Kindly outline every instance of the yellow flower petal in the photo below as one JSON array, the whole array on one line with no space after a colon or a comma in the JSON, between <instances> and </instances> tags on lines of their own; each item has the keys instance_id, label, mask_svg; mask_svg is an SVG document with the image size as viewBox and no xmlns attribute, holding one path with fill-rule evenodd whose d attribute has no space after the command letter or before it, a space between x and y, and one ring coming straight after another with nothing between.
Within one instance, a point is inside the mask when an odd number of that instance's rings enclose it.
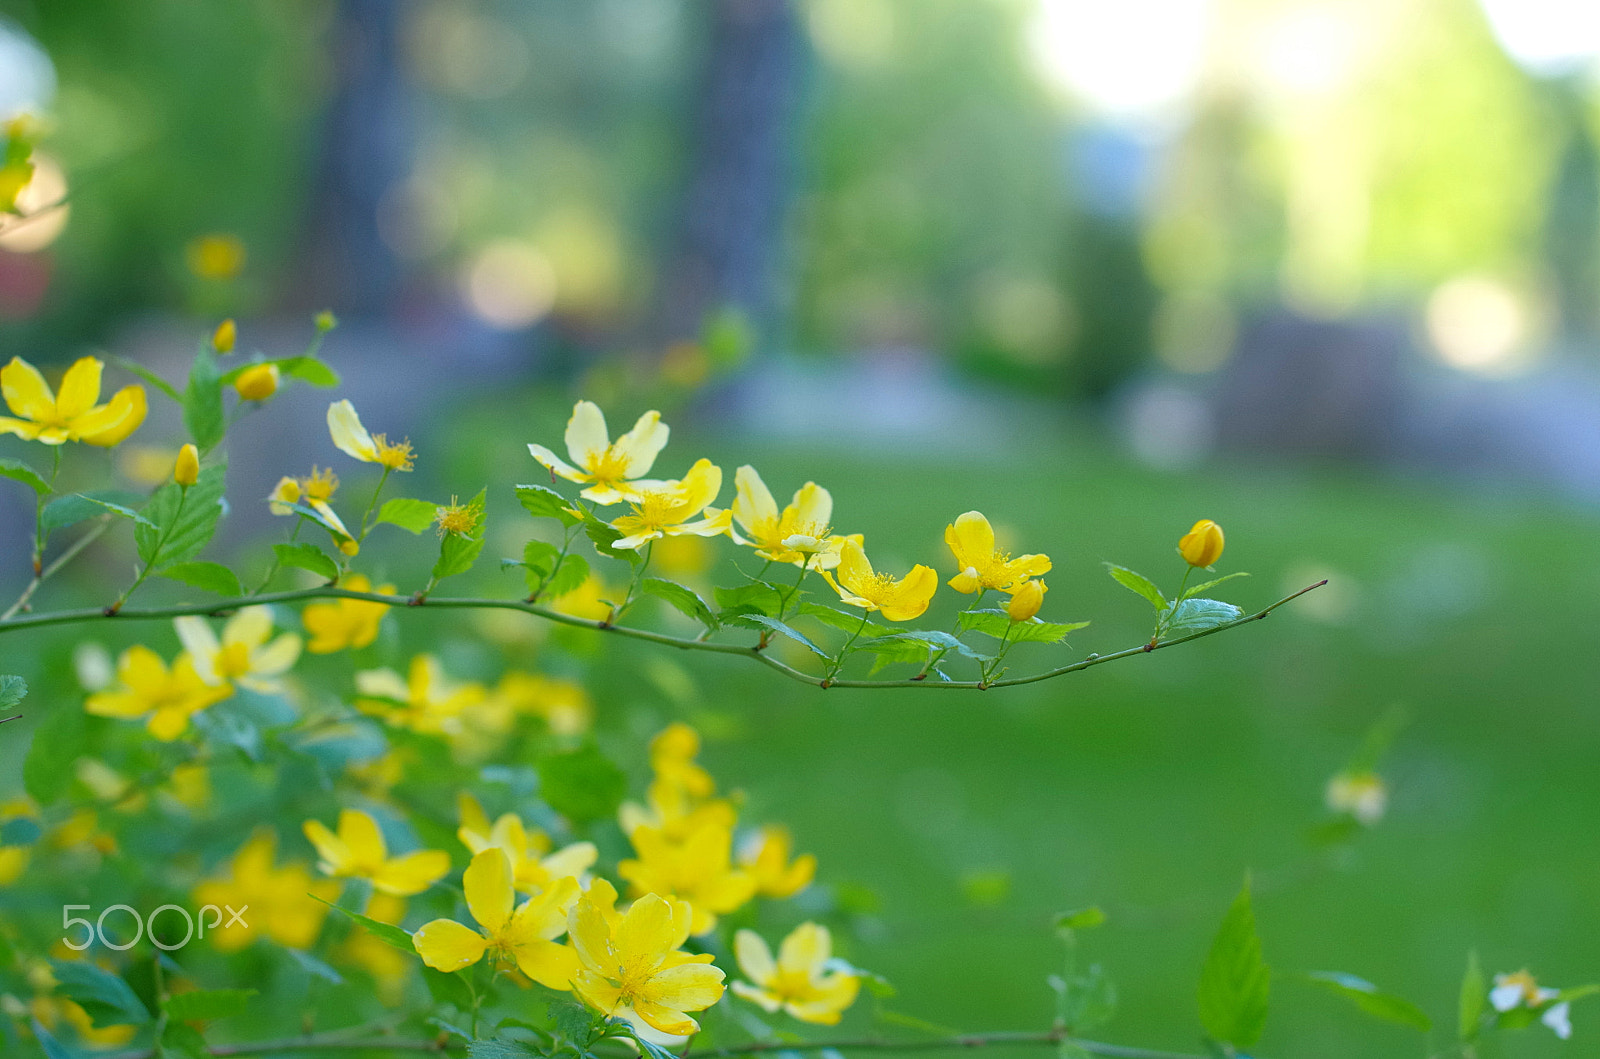
<instances>
[{"instance_id":1,"label":"yellow flower petal","mask_svg":"<svg viewBox=\"0 0 1600 1059\"><path fill-rule=\"evenodd\" d=\"M692 963L663 970L652 976L644 991L649 1001L682 1011L700 1010L715 1004L724 992L724 971L710 964Z\"/></svg>"},{"instance_id":2,"label":"yellow flower petal","mask_svg":"<svg viewBox=\"0 0 1600 1059\"><path fill-rule=\"evenodd\" d=\"M366 462L376 462L378 455L373 438L362 424L356 411L350 401L346 399L330 404L327 414L327 423L333 443L342 451L356 459Z\"/></svg>"},{"instance_id":3,"label":"yellow flower petal","mask_svg":"<svg viewBox=\"0 0 1600 1059\"><path fill-rule=\"evenodd\" d=\"M831 936L827 928L811 922L802 923L781 942L777 965L787 974L805 974L813 976L820 973L822 965L832 957Z\"/></svg>"},{"instance_id":4,"label":"yellow flower petal","mask_svg":"<svg viewBox=\"0 0 1600 1059\"><path fill-rule=\"evenodd\" d=\"M450 869L449 855L442 851L422 850L387 861L373 877L374 889L397 896L410 896L423 892L448 873Z\"/></svg>"},{"instance_id":5,"label":"yellow flower petal","mask_svg":"<svg viewBox=\"0 0 1600 1059\"><path fill-rule=\"evenodd\" d=\"M83 357L76 361L65 374L55 404L56 418L68 421L76 420L92 409L98 399L101 387L102 362L93 357Z\"/></svg>"},{"instance_id":6,"label":"yellow flower petal","mask_svg":"<svg viewBox=\"0 0 1600 1059\"><path fill-rule=\"evenodd\" d=\"M352 859L361 863L380 863L387 857L386 844L380 828L372 816L358 810L344 809L340 815L337 829L339 837L345 844Z\"/></svg>"},{"instance_id":7,"label":"yellow flower petal","mask_svg":"<svg viewBox=\"0 0 1600 1059\"><path fill-rule=\"evenodd\" d=\"M551 989L567 990L582 967L576 952L570 947L539 938L516 942L512 950L518 968L531 979Z\"/></svg>"},{"instance_id":8,"label":"yellow flower petal","mask_svg":"<svg viewBox=\"0 0 1600 1059\"><path fill-rule=\"evenodd\" d=\"M498 932L510 919L514 901L511 864L503 850L491 847L476 855L464 873L463 884L468 907L475 920L491 934Z\"/></svg>"},{"instance_id":9,"label":"yellow flower petal","mask_svg":"<svg viewBox=\"0 0 1600 1059\"><path fill-rule=\"evenodd\" d=\"M426 964L434 969L448 973L459 970L480 960L487 949L488 941L483 935L457 922L446 919L436 919L420 927L413 935L413 945Z\"/></svg>"},{"instance_id":10,"label":"yellow flower petal","mask_svg":"<svg viewBox=\"0 0 1600 1059\"><path fill-rule=\"evenodd\" d=\"M308 820L303 823L303 832L315 849L321 861L322 870L331 875L339 875L350 862L350 852L345 842L318 820Z\"/></svg>"},{"instance_id":11,"label":"yellow flower petal","mask_svg":"<svg viewBox=\"0 0 1600 1059\"><path fill-rule=\"evenodd\" d=\"M689 1036L698 1032L699 1024L682 1012L660 1004L638 999L633 1006L635 1013L648 1025L661 1032L678 1036Z\"/></svg>"},{"instance_id":12,"label":"yellow flower petal","mask_svg":"<svg viewBox=\"0 0 1600 1059\"><path fill-rule=\"evenodd\" d=\"M745 976L758 985L766 985L772 980L778 970L769 946L755 931L742 929L735 934L734 946L737 962Z\"/></svg>"},{"instance_id":13,"label":"yellow flower petal","mask_svg":"<svg viewBox=\"0 0 1600 1059\"><path fill-rule=\"evenodd\" d=\"M12 412L21 418L37 422L50 420L55 417L55 398L44 378L33 365L14 356L4 369L0 369L0 391Z\"/></svg>"},{"instance_id":14,"label":"yellow flower petal","mask_svg":"<svg viewBox=\"0 0 1600 1059\"><path fill-rule=\"evenodd\" d=\"M661 422L659 412L649 411L639 418L632 429L618 439L612 447L613 454L621 458L625 467L624 476L631 479L640 477L648 473L658 455L668 442L670 432L669 427Z\"/></svg>"}]
</instances>

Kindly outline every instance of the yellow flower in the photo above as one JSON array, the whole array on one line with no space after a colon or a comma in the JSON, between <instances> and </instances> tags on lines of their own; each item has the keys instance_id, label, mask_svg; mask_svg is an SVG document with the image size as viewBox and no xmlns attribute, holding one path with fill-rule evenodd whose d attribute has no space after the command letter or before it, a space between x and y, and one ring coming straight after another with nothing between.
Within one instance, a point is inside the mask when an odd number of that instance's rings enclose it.
<instances>
[{"instance_id":1,"label":"yellow flower","mask_svg":"<svg viewBox=\"0 0 1600 1059\"><path fill-rule=\"evenodd\" d=\"M447 678L435 657L420 653L412 659L406 679L391 669L361 671L356 674L357 689L362 697L355 702L358 708L391 724L421 733L454 733L460 730L460 715L464 710L482 700L486 693L482 685L475 683L456 684Z\"/></svg>"},{"instance_id":2,"label":"yellow flower","mask_svg":"<svg viewBox=\"0 0 1600 1059\"><path fill-rule=\"evenodd\" d=\"M781 1008L798 1020L832 1026L840 1021L842 1012L854 1002L859 991L859 977L847 972L828 969L831 958L831 936L826 927L806 921L783 940L776 962L767 943L752 930L739 930L735 937L735 953L741 969L750 982L734 982L731 988L735 994L775 1013Z\"/></svg>"},{"instance_id":3,"label":"yellow flower","mask_svg":"<svg viewBox=\"0 0 1600 1059\"><path fill-rule=\"evenodd\" d=\"M690 910L682 903L651 893L636 901L623 916L617 916L605 902L615 891L598 883L569 912L569 935L581 965L571 985L588 1004L610 1017L637 1018L663 1034L688 1035L698 1032L699 1024L685 1013L713 1006L724 993L724 972L710 965L711 955L692 955L679 951L690 933Z\"/></svg>"},{"instance_id":4,"label":"yellow flower","mask_svg":"<svg viewBox=\"0 0 1600 1059\"><path fill-rule=\"evenodd\" d=\"M567 877L580 878L596 861L599 852L592 842L577 842L551 853L552 843L548 836L537 828L529 829L518 815L507 812L490 824L480 804L468 792L458 794L458 805L462 823L457 833L461 842L475 855L490 849L500 849L510 862L515 889L530 894L538 893Z\"/></svg>"},{"instance_id":5,"label":"yellow flower","mask_svg":"<svg viewBox=\"0 0 1600 1059\"><path fill-rule=\"evenodd\" d=\"M227 280L235 278L242 270L246 260L246 249L244 243L232 233L220 232L205 235L192 240L186 248L187 263L192 273L199 278L207 280Z\"/></svg>"},{"instance_id":6,"label":"yellow flower","mask_svg":"<svg viewBox=\"0 0 1600 1059\"><path fill-rule=\"evenodd\" d=\"M677 898L691 905L693 918L690 933L698 935L713 929L719 915L735 911L754 896L756 881L749 873L732 867L732 830L718 821L708 821L695 829L677 842L651 826L636 827L628 836L639 856L620 862L616 873L631 884L633 895L658 894Z\"/></svg>"},{"instance_id":7,"label":"yellow flower","mask_svg":"<svg viewBox=\"0 0 1600 1059\"><path fill-rule=\"evenodd\" d=\"M516 907L511 864L503 850L489 847L475 856L463 875L466 903L481 932L449 919L436 919L420 927L413 936L414 947L427 965L448 974L475 963L487 955L497 962L512 963L528 977L552 989L566 990L579 967L575 951L552 940L567 931L567 913L582 894L576 878L568 877L555 881L546 891Z\"/></svg>"},{"instance_id":8,"label":"yellow flower","mask_svg":"<svg viewBox=\"0 0 1600 1059\"><path fill-rule=\"evenodd\" d=\"M298 514L293 506L302 503L316 514L316 519L330 534L341 551L349 555L356 555L360 549L358 543L329 503L340 483L331 469L321 470L314 466L309 476L300 478L282 477L267 497L272 515L285 516Z\"/></svg>"},{"instance_id":9,"label":"yellow flower","mask_svg":"<svg viewBox=\"0 0 1600 1059\"><path fill-rule=\"evenodd\" d=\"M477 531L484 519L484 505L480 497L462 505L456 496L452 496L450 504L436 506L434 524L440 539L451 534L469 537Z\"/></svg>"},{"instance_id":10,"label":"yellow flower","mask_svg":"<svg viewBox=\"0 0 1600 1059\"><path fill-rule=\"evenodd\" d=\"M442 851L420 850L394 858L388 857L386 843L376 821L366 813L356 810L341 810L336 835L318 820L307 820L303 826L304 832L319 854L319 869L328 875L338 878L363 878L371 880L375 890L397 896L411 896L427 889L450 871L449 855Z\"/></svg>"},{"instance_id":11,"label":"yellow flower","mask_svg":"<svg viewBox=\"0 0 1600 1059\"><path fill-rule=\"evenodd\" d=\"M660 483L636 481L649 471L656 457L668 441L669 430L655 410L645 413L628 433L611 443L603 414L596 404L580 400L575 406L566 428L565 441L572 464L565 462L544 446L529 443L528 448L533 457L554 474L573 482L589 484L579 495L602 505L611 505L637 497L637 487L655 485Z\"/></svg>"},{"instance_id":12,"label":"yellow flower","mask_svg":"<svg viewBox=\"0 0 1600 1059\"><path fill-rule=\"evenodd\" d=\"M633 513L616 518L611 525L622 534L613 547L624 549L638 549L651 540L683 534L714 536L728 532L732 519L731 511L718 512L707 508L721 489L722 470L703 458L693 465L683 479L652 483L635 482L634 494L627 498ZM706 511L706 517L696 523L689 520Z\"/></svg>"},{"instance_id":13,"label":"yellow flower","mask_svg":"<svg viewBox=\"0 0 1600 1059\"><path fill-rule=\"evenodd\" d=\"M173 480L180 486L185 488L195 485L198 479L199 471L199 455L196 446L192 444L185 444L180 449L175 461L173 472Z\"/></svg>"},{"instance_id":14,"label":"yellow flower","mask_svg":"<svg viewBox=\"0 0 1600 1059\"><path fill-rule=\"evenodd\" d=\"M385 435L372 435L364 428L350 400L343 400L330 404L327 415L328 427L335 446L359 461L377 463L393 471L411 471L413 466L412 448L408 441L389 442Z\"/></svg>"},{"instance_id":15,"label":"yellow flower","mask_svg":"<svg viewBox=\"0 0 1600 1059\"><path fill-rule=\"evenodd\" d=\"M704 825L712 824L730 829L734 826L736 814L732 805L725 800L713 798L716 784L708 772L695 761L700 748L700 737L693 727L676 721L654 737L650 744L650 761L655 777L647 792L648 807L627 801L619 808L619 821L625 834L630 834L639 827L653 827L671 841L679 842Z\"/></svg>"},{"instance_id":16,"label":"yellow flower","mask_svg":"<svg viewBox=\"0 0 1600 1059\"><path fill-rule=\"evenodd\" d=\"M232 351L236 345L237 335L237 327L233 319L229 318L222 321L213 332L212 339L212 346L219 353L226 354Z\"/></svg>"},{"instance_id":17,"label":"yellow flower","mask_svg":"<svg viewBox=\"0 0 1600 1059\"><path fill-rule=\"evenodd\" d=\"M116 446L142 424L147 410L145 391L140 385L130 385L117 392L106 404L97 405L101 389L102 362L94 357L81 358L64 374L59 395L53 392L35 367L15 356L0 372L0 392L16 418L0 416L0 435L10 434L56 446L70 440L102 447Z\"/></svg>"},{"instance_id":18,"label":"yellow flower","mask_svg":"<svg viewBox=\"0 0 1600 1059\"><path fill-rule=\"evenodd\" d=\"M1223 531L1217 523L1208 519L1202 519L1194 524L1189 533L1182 537L1179 543L1179 552L1190 566L1209 568L1219 559L1224 550L1225 542Z\"/></svg>"},{"instance_id":19,"label":"yellow flower","mask_svg":"<svg viewBox=\"0 0 1600 1059\"><path fill-rule=\"evenodd\" d=\"M650 764L657 778L682 787L687 794L696 797L706 797L715 792L715 783L712 777L696 760L701 748L701 740L698 732L691 726L682 722L674 722L653 737L649 746Z\"/></svg>"},{"instance_id":20,"label":"yellow flower","mask_svg":"<svg viewBox=\"0 0 1600 1059\"><path fill-rule=\"evenodd\" d=\"M971 594L986 589L1011 590L1011 586L1050 571L1052 563L1047 555L1024 555L1012 560L1009 554L996 549L994 532L986 517L975 510L960 515L946 530L945 539L961 570L947 583L961 593Z\"/></svg>"},{"instance_id":21,"label":"yellow flower","mask_svg":"<svg viewBox=\"0 0 1600 1059\"><path fill-rule=\"evenodd\" d=\"M358 649L370 645L377 637L381 620L389 608L389 604L350 599L337 599L332 601L307 604L302 611L302 620L310 638L305 648L313 653L324 654L351 648ZM346 579L342 587L352 591L388 595L395 591L395 585L385 584L375 589L364 575L356 574Z\"/></svg>"},{"instance_id":22,"label":"yellow flower","mask_svg":"<svg viewBox=\"0 0 1600 1059\"><path fill-rule=\"evenodd\" d=\"M1042 606L1042 601L1047 588L1043 581L1035 579L1012 586L1012 597L1007 608L1008 617L1013 622L1024 622L1034 617Z\"/></svg>"},{"instance_id":23,"label":"yellow flower","mask_svg":"<svg viewBox=\"0 0 1600 1059\"><path fill-rule=\"evenodd\" d=\"M792 838L787 829L773 824L761 828L740 848L739 863L756 882L756 891L760 896L776 899L788 898L808 887L815 876L816 858L811 853L798 856L791 862Z\"/></svg>"},{"instance_id":24,"label":"yellow flower","mask_svg":"<svg viewBox=\"0 0 1600 1059\"><path fill-rule=\"evenodd\" d=\"M755 547L757 555L778 562L806 565L818 570L836 567L844 538L833 534L831 529L832 499L829 491L809 481L795 493L792 502L780 512L770 491L753 467L745 464L736 471L736 495L731 508L734 520L743 528L745 536L734 534L735 541Z\"/></svg>"},{"instance_id":25,"label":"yellow flower","mask_svg":"<svg viewBox=\"0 0 1600 1059\"><path fill-rule=\"evenodd\" d=\"M298 634L286 632L272 639L273 621L271 607L257 605L243 608L225 623L220 641L205 618L193 616L176 617L174 624L179 638L190 655L196 673L209 685L230 682L264 693L280 692L283 686L276 678L291 669L300 655L302 641Z\"/></svg>"},{"instance_id":26,"label":"yellow flower","mask_svg":"<svg viewBox=\"0 0 1600 1059\"><path fill-rule=\"evenodd\" d=\"M147 718L147 729L160 741L173 741L186 730L192 715L232 695L234 689L227 683L209 684L198 675L193 659L186 653L180 654L169 668L155 652L141 645L134 645L121 655L117 668L118 686L90 695L85 704L86 711L95 715L128 719Z\"/></svg>"},{"instance_id":27,"label":"yellow flower","mask_svg":"<svg viewBox=\"0 0 1600 1059\"><path fill-rule=\"evenodd\" d=\"M543 719L553 734L560 736L578 735L590 730L593 708L587 689L576 681L512 671L504 674L493 693L493 697L507 704L514 713L526 713Z\"/></svg>"},{"instance_id":28,"label":"yellow flower","mask_svg":"<svg viewBox=\"0 0 1600 1059\"><path fill-rule=\"evenodd\" d=\"M237 851L225 871L199 884L193 893L196 903L250 910L243 916L244 924L234 923L208 936L208 943L223 953L241 950L263 934L286 948L306 949L316 941L328 909L320 901L332 901L339 893L339 885L328 879L315 879L306 864L297 861L274 868L276 837L270 828L260 828Z\"/></svg>"},{"instance_id":29,"label":"yellow flower","mask_svg":"<svg viewBox=\"0 0 1600 1059\"><path fill-rule=\"evenodd\" d=\"M918 564L901 580L874 571L860 544L853 540L846 540L841 547L840 562L835 571L823 573L845 603L871 611L881 611L884 617L896 621L911 620L921 615L926 609L937 588L937 576L931 568Z\"/></svg>"},{"instance_id":30,"label":"yellow flower","mask_svg":"<svg viewBox=\"0 0 1600 1059\"><path fill-rule=\"evenodd\" d=\"M233 385L241 399L258 402L267 400L276 393L280 380L280 369L276 364L264 363L250 366L236 378Z\"/></svg>"}]
</instances>

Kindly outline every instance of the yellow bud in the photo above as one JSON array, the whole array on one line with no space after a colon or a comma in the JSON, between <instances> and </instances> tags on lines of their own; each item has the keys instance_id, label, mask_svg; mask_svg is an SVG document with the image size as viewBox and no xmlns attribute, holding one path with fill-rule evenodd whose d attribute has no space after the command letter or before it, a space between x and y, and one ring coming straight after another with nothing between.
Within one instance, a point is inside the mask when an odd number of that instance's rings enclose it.
<instances>
[{"instance_id":1,"label":"yellow bud","mask_svg":"<svg viewBox=\"0 0 1600 1059\"><path fill-rule=\"evenodd\" d=\"M354 556L358 554L359 550L359 543L350 537L340 541L338 546L340 551L347 556Z\"/></svg>"},{"instance_id":2,"label":"yellow bud","mask_svg":"<svg viewBox=\"0 0 1600 1059\"><path fill-rule=\"evenodd\" d=\"M1041 580L1033 579L1025 582L1014 591L1007 609L1008 616L1012 622L1024 622L1035 616L1040 609L1047 587Z\"/></svg>"},{"instance_id":3,"label":"yellow bud","mask_svg":"<svg viewBox=\"0 0 1600 1059\"><path fill-rule=\"evenodd\" d=\"M230 318L221 322L214 331L212 338L212 345L217 352L225 354L230 352L234 349L237 339L237 328L235 322Z\"/></svg>"},{"instance_id":4,"label":"yellow bud","mask_svg":"<svg viewBox=\"0 0 1600 1059\"><path fill-rule=\"evenodd\" d=\"M276 391L279 385L280 373L277 364L256 364L243 372L234 380L234 386L242 400L263 401L271 397Z\"/></svg>"},{"instance_id":5,"label":"yellow bud","mask_svg":"<svg viewBox=\"0 0 1600 1059\"><path fill-rule=\"evenodd\" d=\"M1223 531L1213 520L1203 519L1194 524L1190 532L1179 541L1179 551L1186 562L1195 567L1210 567L1219 559L1223 552L1225 543Z\"/></svg>"},{"instance_id":6,"label":"yellow bud","mask_svg":"<svg viewBox=\"0 0 1600 1059\"><path fill-rule=\"evenodd\" d=\"M185 444L179 451L174 467L173 478L180 486L185 487L193 486L197 482L199 471L199 454L195 444Z\"/></svg>"}]
</instances>

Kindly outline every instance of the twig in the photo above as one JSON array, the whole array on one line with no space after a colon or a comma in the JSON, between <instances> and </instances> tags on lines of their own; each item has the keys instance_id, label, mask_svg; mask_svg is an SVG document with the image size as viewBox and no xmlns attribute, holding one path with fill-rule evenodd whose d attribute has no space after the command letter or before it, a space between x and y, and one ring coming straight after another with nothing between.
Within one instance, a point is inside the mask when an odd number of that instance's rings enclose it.
<instances>
[{"instance_id":1,"label":"twig","mask_svg":"<svg viewBox=\"0 0 1600 1059\"><path fill-rule=\"evenodd\" d=\"M42 583L57 572L103 534L110 525L111 515L104 515L99 523L81 536L35 577L30 582L18 599L0 616L0 622L7 620L25 609L30 600Z\"/></svg>"},{"instance_id":2,"label":"twig","mask_svg":"<svg viewBox=\"0 0 1600 1059\"><path fill-rule=\"evenodd\" d=\"M0 724L21 719L23 715L21 713L10 717L0 718Z\"/></svg>"},{"instance_id":3,"label":"twig","mask_svg":"<svg viewBox=\"0 0 1600 1059\"><path fill-rule=\"evenodd\" d=\"M295 1037L247 1043L208 1046L207 1052L214 1057L248 1056L303 1051L351 1051L417 1053L444 1055L451 1051L451 1046L438 1039L414 1039L384 1038L352 1040L347 1032L334 1031L326 1034L311 1034ZM105 1055L102 1059L155 1059L158 1053L154 1047Z\"/></svg>"},{"instance_id":4,"label":"twig","mask_svg":"<svg viewBox=\"0 0 1600 1059\"><path fill-rule=\"evenodd\" d=\"M223 617L249 605L297 602L320 599L347 599L388 604L403 611L422 609L502 609L522 612L553 622L681 649L751 658L797 681L821 688L931 688L981 690L1035 683L1117 660L1172 647L1264 619L1278 608L1327 583L1325 579L1300 590L1252 614L1187 635L1106 654L1093 654L1081 660L1036 674L994 681L858 680L831 680L796 669L751 645L723 643L680 637L578 617L522 600L477 598L427 598L358 591L329 586L262 594L204 604L188 604L148 608L127 608L111 613L105 608L89 608L22 616L0 621L0 634L31 628L105 620L126 621L161 620L190 615Z\"/></svg>"},{"instance_id":5,"label":"twig","mask_svg":"<svg viewBox=\"0 0 1600 1059\"><path fill-rule=\"evenodd\" d=\"M848 1054L857 1051L913 1052L975 1049L993 1045L998 1046L1030 1045L1053 1046L1068 1043L1089 1054L1117 1059L1205 1059L1198 1055L1125 1046L1075 1037L1062 1028L1044 1032L1000 1032L969 1034L926 1040L889 1040L876 1038L809 1042L765 1041L718 1049L688 1052L683 1059L735 1059L740 1056L778 1051L804 1052L834 1050Z\"/></svg>"}]
</instances>

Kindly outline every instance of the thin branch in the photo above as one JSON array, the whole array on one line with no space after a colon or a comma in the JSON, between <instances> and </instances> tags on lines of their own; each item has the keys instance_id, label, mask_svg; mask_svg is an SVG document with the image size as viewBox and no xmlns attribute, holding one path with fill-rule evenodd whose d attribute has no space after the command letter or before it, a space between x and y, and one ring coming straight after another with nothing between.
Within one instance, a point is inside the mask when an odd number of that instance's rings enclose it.
<instances>
[{"instance_id":1,"label":"thin branch","mask_svg":"<svg viewBox=\"0 0 1600 1059\"><path fill-rule=\"evenodd\" d=\"M162 620L189 615L224 617L248 605L298 602L322 599L346 599L382 603L401 609L497 609L518 611L557 623L686 650L752 658L794 680L820 688L929 688L981 690L1035 683L1109 662L1183 644L1260 620L1291 601L1328 583L1325 579L1300 590L1252 614L1193 633L1108 654L1092 654L1081 660L1036 674L993 681L859 680L834 680L804 672L781 661L759 647L686 638L579 617L536 604L511 599L419 597L356 591L330 586L269 593L211 603L145 608L90 608L20 616L0 621L0 634L30 628L105 620L126 621Z\"/></svg>"},{"instance_id":2,"label":"thin branch","mask_svg":"<svg viewBox=\"0 0 1600 1059\"><path fill-rule=\"evenodd\" d=\"M0 718L0 724L21 719L23 715L21 713L10 717Z\"/></svg>"},{"instance_id":3,"label":"thin branch","mask_svg":"<svg viewBox=\"0 0 1600 1059\"><path fill-rule=\"evenodd\" d=\"M81 536L49 565L33 578L20 596L0 617L0 622L4 622L25 609L32 597L43 582L51 577L104 533L109 527L111 515L101 516L100 523Z\"/></svg>"},{"instance_id":4,"label":"thin branch","mask_svg":"<svg viewBox=\"0 0 1600 1059\"><path fill-rule=\"evenodd\" d=\"M438 1038L424 1039L378 1038L353 1041L347 1032L334 1031L326 1034L315 1034L249 1043L208 1046L207 1051L213 1057L251 1056L304 1051L358 1051L445 1055L453 1050L459 1051L461 1046L451 1046ZM105 1055L102 1059L155 1059L158 1053L154 1047Z\"/></svg>"},{"instance_id":5,"label":"thin branch","mask_svg":"<svg viewBox=\"0 0 1600 1059\"><path fill-rule=\"evenodd\" d=\"M1075 1037L1063 1029L1044 1032L999 1032L968 1034L925 1040L889 1040L877 1038L807 1042L765 1041L724 1048L685 1053L684 1059L735 1059L740 1056L780 1051L806 1052L832 1050L848 1053L857 1051L906 1052L965 1050L994 1046L1057 1046L1067 1042L1087 1054L1118 1059L1205 1059L1198 1055L1131 1047Z\"/></svg>"}]
</instances>

